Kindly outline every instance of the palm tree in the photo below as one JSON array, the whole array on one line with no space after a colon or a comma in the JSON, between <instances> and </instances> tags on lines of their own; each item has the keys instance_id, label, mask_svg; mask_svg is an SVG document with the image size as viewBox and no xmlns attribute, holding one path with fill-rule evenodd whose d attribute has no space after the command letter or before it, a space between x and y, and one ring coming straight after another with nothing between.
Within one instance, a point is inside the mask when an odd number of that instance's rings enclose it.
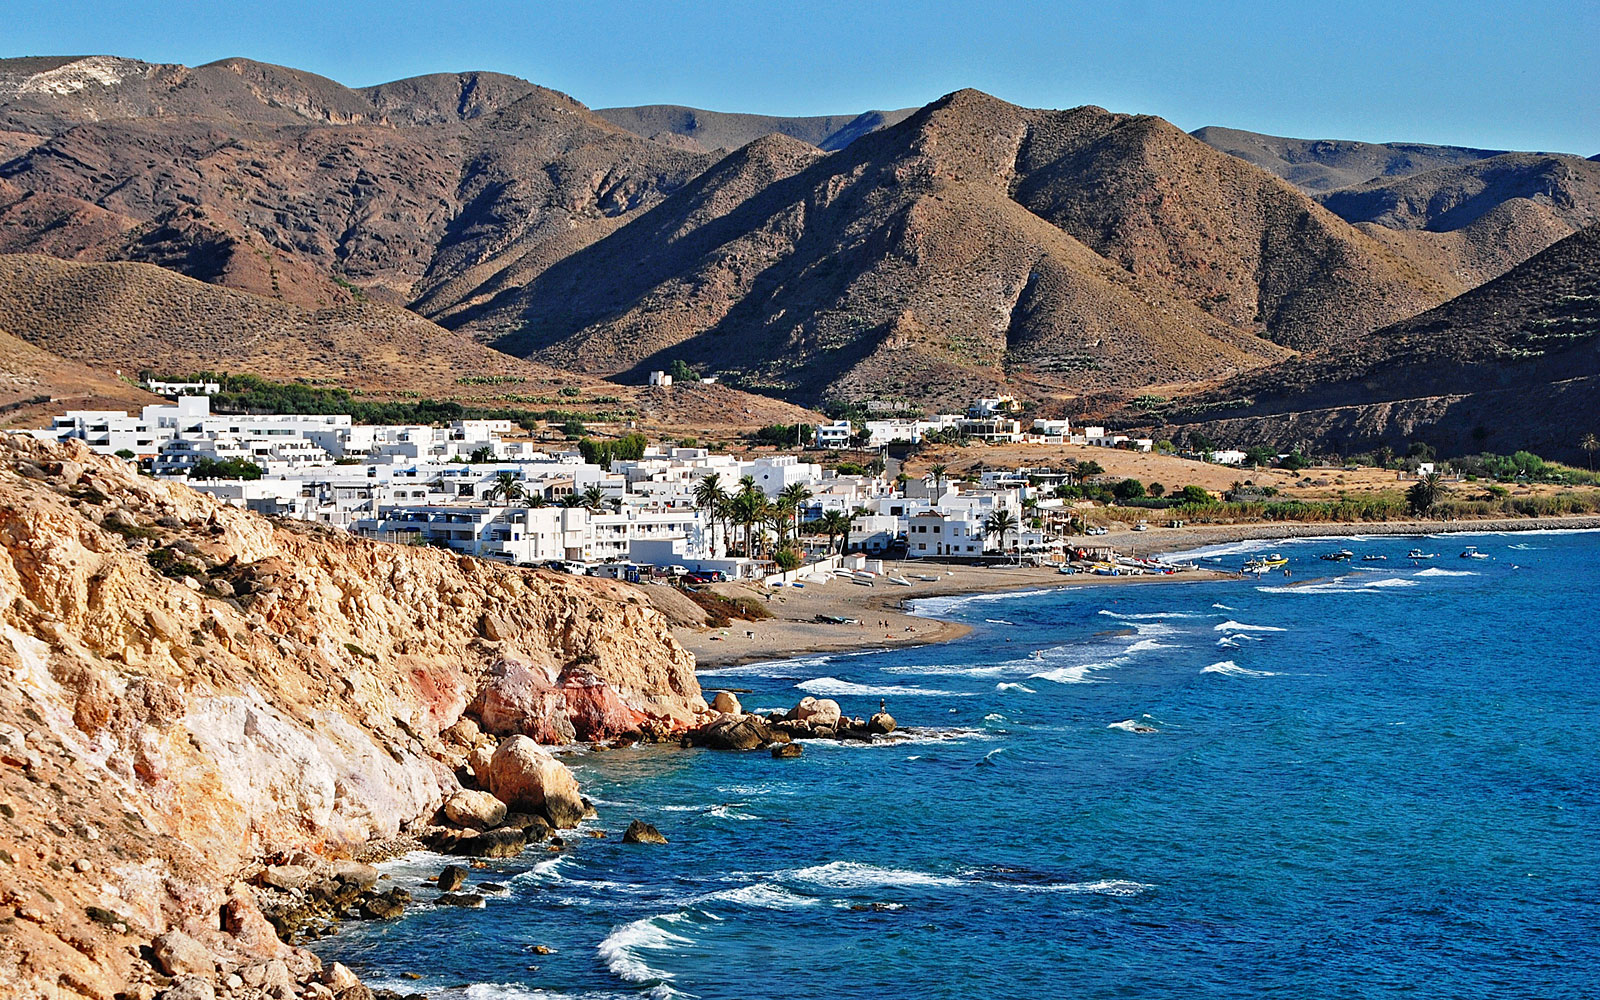
<instances>
[{"instance_id":1,"label":"palm tree","mask_svg":"<svg viewBox=\"0 0 1600 1000\"><path fill-rule=\"evenodd\" d=\"M1431 472L1426 474L1407 491L1407 501L1412 510L1420 516L1426 516L1437 503L1443 492L1442 475L1437 472Z\"/></svg>"},{"instance_id":2,"label":"palm tree","mask_svg":"<svg viewBox=\"0 0 1600 1000\"><path fill-rule=\"evenodd\" d=\"M744 530L744 541L743 550L746 557L753 557L754 552L753 547L755 526L765 520L768 502L759 489L755 488L752 481L748 489L742 488L732 499L730 503L731 518L734 524L742 526Z\"/></svg>"},{"instance_id":3,"label":"palm tree","mask_svg":"<svg viewBox=\"0 0 1600 1000\"><path fill-rule=\"evenodd\" d=\"M717 514L727 499L727 494L720 484L720 474L713 472L701 477L694 488L694 498L696 507L706 512L711 527L712 547L715 551Z\"/></svg>"},{"instance_id":4,"label":"palm tree","mask_svg":"<svg viewBox=\"0 0 1600 1000\"><path fill-rule=\"evenodd\" d=\"M850 529L850 519L841 512L836 510L830 510L814 523L820 532L826 534L828 539L828 545L827 552L831 554L833 550L835 540L841 536L848 536Z\"/></svg>"},{"instance_id":5,"label":"palm tree","mask_svg":"<svg viewBox=\"0 0 1600 1000\"><path fill-rule=\"evenodd\" d=\"M793 483L783 488L779 495L779 504L786 505L793 518L793 534L798 535L800 516L805 505L813 496L813 492L802 483Z\"/></svg>"},{"instance_id":6,"label":"palm tree","mask_svg":"<svg viewBox=\"0 0 1600 1000\"><path fill-rule=\"evenodd\" d=\"M1586 452L1588 457L1589 471L1594 472L1594 454L1596 450L1600 450L1600 441L1593 432L1584 434L1580 442L1580 448Z\"/></svg>"},{"instance_id":7,"label":"palm tree","mask_svg":"<svg viewBox=\"0 0 1600 1000\"><path fill-rule=\"evenodd\" d=\"M585 489L580 498L581 505L593 512L599 513L606 504L606 499L603 491L597 484Z\"/></svg>"},{"instance_id":8,"label":"palm tree","mask_svg":"<svg viewBox=\"0 0 1600 1000\"><path fill-rule=\"evenodd\" d=\"M983 523L983 530L986 535L990 534L997 535L1000 541L1000 549L1003 554L1005 550L1005 537L1007 533L1018 529L1020 525L1015 515L1005 508L1001 508L990 514Z\"/></svg>"},{"instance_id":9,"label":"palm tree","mask_svg":"<svg viewBox=\"0 0 1600 1000\"><path fill-rule=\"evenodd\" d=\"M485 493L485 500L492 505L497 498L504 500L506 505L523 498L526 492L517 473L510 471L502 471L496 475L493 483Z\"/></svg>"},{"instance_id":10,"label":"palm tree","mask_svg":"<svg viewBox=\"0 0 1600 1000\"><path fill-rule=\"evenodd\" d=\"M525 506L532 509L545 508L549 502L543 492L536 491L525 491L522 499Z\"/></svg>"},{"instance_id":11,"label":"palm tree","mask_svg":"<svg viewBox=\"0 0 1600 1000\"><path fill-rule=\"evenodd\" d=\"M941 486L948 469L947 464L933 464L927 472L933 481L933 494L936 499L941 493Z\"/></svg>"}]
</instances>

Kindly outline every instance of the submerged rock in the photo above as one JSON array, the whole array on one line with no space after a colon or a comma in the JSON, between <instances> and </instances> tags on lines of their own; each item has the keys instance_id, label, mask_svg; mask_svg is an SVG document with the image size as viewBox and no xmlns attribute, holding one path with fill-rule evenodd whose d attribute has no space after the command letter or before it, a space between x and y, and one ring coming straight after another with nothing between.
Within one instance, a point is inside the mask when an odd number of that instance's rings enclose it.
<instances>
[{"instance_id":1,"label":"submerged rock","mask_svg":"<svg viewBox=\"0 0 1600 1000\"><path fill-rule=\"evenodd\" d=\"M464 866L452 864L441 870L435 881L438 888L443 892L453 892L464 884L468 875L468 870Z\"/></svg>"},{"instance_id":2,"label":"submerged rock","mask_svg":"<svg viewBox=\"0 0 1600 1000\"><path fill-rule=\"evenodd\" d=\"M772 758L781 759L797 758L803 755L803 747L797 742L786 742L774 746L771 751Z\"/></svg>"},{"instance_id":3,"label":"submerged rock","mask_svg":"<svg viewBox=\"0 0 1600 1000\"><path fill-rule=\"evenodd\" d=\"M772 741L772 735L763 720L753 715L730 716L721 715L700 729L689 735L690 744L721 750L749 750L758 748Z\"/></svg>"},{"instance_id":4,"label":"submerged rock","mask_svg":"<svg viewBox=\"0 0 1600 1000\"><path fill-rule=\"evenodd\" d=\"M438 905L462 907L467 908L482 908L486 906L486 900L484 896L474 893L444 893L437 897L434 902Z\"/></svg>"}]
</instances>

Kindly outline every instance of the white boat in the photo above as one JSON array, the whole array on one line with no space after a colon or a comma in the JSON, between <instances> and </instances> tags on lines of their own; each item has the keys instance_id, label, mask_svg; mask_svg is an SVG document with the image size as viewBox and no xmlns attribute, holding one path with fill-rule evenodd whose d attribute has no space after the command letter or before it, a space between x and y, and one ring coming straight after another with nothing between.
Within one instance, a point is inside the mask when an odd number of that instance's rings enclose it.
<instances>
[{"instance_id":1,"label":"white boat","mask_svg":"<svg viewBox=\"0 0 1600 1000\"><path fill-rule=\"evenodd\" d=\"M1426 560L1436 558L1437 553L1426 553L1417 548L1413 548L1407 555L1407 559L1418 560Z\"/></svg>"},{"instance_id":2,"label":"white boat","mask_svg":"<svg viewBox=\"0 0 1600 1000\"><path fill-rule=\"evenodd\" d=\"M1269 556L1252 558L1244 564L1243 571L1247 573L1254 573L1258 575L1286 566L1289 560L1278 553L1274 553Z\"/></svg>"},{"instance_id":3,"label":"white boat","mask_svg":"<svg viewBox=\"0 0 1600 1000\"><path fill-rule=\"evenodd\" d=\"M895 576L886 576L885 578L890 582L899 585L908 587L913 586L913 582L903 577Z\"/></svg>"},{"instance_id":4,"label":"white boat","mask_svg":"<svg viewBox=\"0 0 1600 1000\"><path fill-rule=\"evenodd\" d=\"M1469 546L1460 554L1460 558L1469 559L1486 559L1490 558L1487 554L1480 552L1475 546Z\"/></svg>"}]
</instances>

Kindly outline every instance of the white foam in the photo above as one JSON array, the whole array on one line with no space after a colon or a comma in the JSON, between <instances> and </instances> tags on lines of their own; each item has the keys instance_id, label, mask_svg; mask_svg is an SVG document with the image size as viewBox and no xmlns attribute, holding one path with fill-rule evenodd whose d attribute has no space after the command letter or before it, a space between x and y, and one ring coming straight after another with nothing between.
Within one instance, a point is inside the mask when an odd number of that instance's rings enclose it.
<instances>
[{"instance_id":1,"label":"white foam","mask_svg":"<svg viewBox=\"0 0 1600 1000\"><path fill-rule=\"evenodd\" d=\"M1241 632L1284 632L1288 630L1280 627L1248 624L1230 620L1214 627L1214 631Z\"/></svg>"},{"instance_id":2,"label":"white foam","mask_svg":"<svg viewBox=\"0 0 1600 1000\"><path fill-rule=\"evenodd\" d=\"M986 618L985 623L1010 626L1015 626L1016 623L1001 619L992 619Z\"/></svg>"},{"instance_id":3,"label":"white foam","mask_svg":"<svg viewBox=\"0 0 1600 1000\"><path fill-rule=\"evenodd\" d=\"M1448 570L1436 567L1431 567L1415 574L1416 577L1469 577L1478 576L1479 574L1471 571L1457 570Z\"/></svg>"},{"instance_id":4,"label":"white foam","mask_svg":"<svg viewBox=\"0 0 1600 1000\"><path fill-rule=\"evenodd\" d=\"M1248 677L1261 677L1278 676L1274 672L1255 670L1241 667L1231 660L1227 660L1212 664L1202 669L1201 673L1213 673L1227 676Z\"/></svg>"},{"instance_id":5,"label":"white foam","mask_svg":"<svg viewBox=\"0 0 1600 1000\"><path fill-rule=\"evenodd\" d=\"M1107 728L1136 733L1142 730L1153 730L1154 728L1148 723L1133 719L1128 719L1113 723L1108 724Z\"/></svg>"},{"instance_id":6,"label":"white foam","mask_svg":"<svg viewBox=\"0 0 1600 1000\"><path fill-rule=\"evenodd\" d=\"M719 891L698 898L695 902L727 902L758 909L779 910L792 910L819 905L822 900L797 894L773 882L760 882Z\"/></svg>"},{"instance_id":7,"label":"white foam","mask_svg":"<svg viewBox=\"0 0 1600 1000\"><path fill-rule=\"evenodd\" d=\"M889 666L881 669L886 673L927 676L962 676L985 677L999 676L1014 672L1012 668L1005 664L985 666L917 665Z\"/></svg>"},{"instance_id":8,"label":"white foam","mask_svg":"<svg viewBox=\"0 0 1600 1000\"><path fill-rule=\"evenodd\" d=\"M639 953L643 951L666 951L695 944L692 939L673 933L659 924L664 921L675 921L681 914L664 914L635 921L615 927L597 947L598 955L612 973L626 981L636 983L658 982L674 979L673 974L652 968Z\"/></svg>"},{"instance_id":9,"label":"white foam","mask_svg":"<svg viewBox=\"0 0 1600 1000\"><path fill-rule=\"evenodd\" d=\"M1015 682L1001 682L996 685L996 691L1008 691L1032 694L1037 692L1021 683Z\"/></svg>"},{"instance_id":10,"label":"white foam","mask_svg":"<svg viewBox=\"0 0 1600 1000\"><path fill-rule=\"evenodd\" d=\"M1221 603L1212 603L1211 608L1227 611L1235 611L1236 609Z\"/></svg>"},{"instance_id":11,"label":"white foam","mask_svg":"<svg viewBox=\"0 0 1600 1000\"><path fill-rule=\"evenodd\" d=\"M1169 644L1165 644L1153 639L1142 639L1130 645L1125 651L1126 654L1132 654L1161 649L1174 648Z\"/></svg>"},{"instance_id":12,"label":"white foam","mask_svg":"<svg viewBox=\"0 0 1600 1000\"><path fill-rule=\"evenodd\" d=\"M1095 683L1090 674L1098 670L1118 665L1119 661L1104 661L1065 666L1032 674L1029 679L1039 679L1064 684Z\"/></svg>"},{"instance_id":13,"label":"white foam","mask_svg":"<svg viewBox=\"0 0 1600 1000\"><path fill-rule=\"evenodd\" d=\"M989 722L994 721L1006 721L1004 715L997 713L990 713L983 716L983 721Z\"/></svg>"},{"instance_id":14,"label":"white foam","mask_svg":"<svg viewBox=\"0 0 1600 1000\"><path fill-rule=\"evenodd\" d=\"M1171 619L1189 619L1207 617L1196 613L1172 611L1166 612L1136 613L1125 613L1102 609L1097 614L1104 616L1133 621Z\"/></svg>"},{"instance_id":15,"label":"white foam","mask_svg":"<svg viewBox=\"0 0 1600 1000\"><path fill-rule=\"evenodd\" d=\"M1156 887L1152 885L1123 879L1106 879L1088 882L1068 883L1055 886L1038 887L1038 891L1056 891L1124 897L1136 895Z\"/></svg>"},{"instance_id":16,"label":"white foam","mask_svg":"<svg viewBox=\"0 0 1600 1000\"><path fill-rule=\"evenodd\" d=\"M891 696L910 697L916 696L939 697L970 697L971 695L946 690L894 685L878 686L849 682L833 677L820 677L798 683L795 687L811 694L830 697L887 697Z\"/></svg>"},{"instance_id":17,"label":"white foam","mask_svg":"<svg viewBox=\"0 0 1600 1000\"><path fill-rule=\"evenodd\" d=\"M736 807L742 803L717 805L707 810L705 814L713 817L748 821L757 820L761 817L737 811Z\"/></svg>"},{"instance_id":18,"label":"white foam","mask_svg":"<svg viewBox=\"0 0 1600 1000\"><path fill-rule=\"evenodd\" d=\"M827 864L800 869L793 874L795 879L837 889L856 889L889 886L958 886L967 884L967 880L953 876L939 875L910 870L888 868L848 861L836 861Z\"/></svg>"},{"instance_id":19,"label":"white foam","mask_svg":"<svg viewBox=\"0 0 1600 1000\"><path fill-rule=\"evenodd\" d=\"M913 614L924 617L939 617L968 604L1031 597L1052 593L1053 589L1036 589L1030 590L915 599L906 604Z\"/></svg>"}]
</instances>

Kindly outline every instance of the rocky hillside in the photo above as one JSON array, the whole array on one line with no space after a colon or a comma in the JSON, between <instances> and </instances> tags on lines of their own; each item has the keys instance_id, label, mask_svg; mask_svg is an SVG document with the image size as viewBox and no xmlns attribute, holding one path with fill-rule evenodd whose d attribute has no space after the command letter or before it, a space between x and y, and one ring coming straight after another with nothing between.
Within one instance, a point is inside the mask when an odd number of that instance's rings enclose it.
<instances>
[{"instance_id":1,"label":"rocky hillside","mask_svg":"<svg viewBox=\"0 0 1600 1000\"><path fill-rule=\"evenodd\" d=\"M1600 235L1600 225L1593 225L1559 242L1499 278L1419 316L1385 328L1351 348L1320 359L1297 359L1242 377L1173 409L1165 434L1196 430L1221 441L1244 445L1266 442L1288 447L1306 444L1347 454L1381 444L1398 445L1424 440L1447 454L1528 449L1550 458L1583 461L1578 445L1583 433L1600 431Z\"/></svg>"},{"instance_id":2,"label":"rocky hillside","mask_svg":"<svg viewBox=\"0 0 1600 1000\"><path fill-rule=\"evenodd\" d=\"M719 112L673 105L650 105L646 106L596 109L595 114L638 135L658 141L684 144L689 148L705 151L732 151L770 134L781 134L827 151L842 149L863 135L897 123L915 112L915 108L890 111L869 111L854 115L787 117Z\"/></svg>"},{"instance_id":3,"label":"rocky hillside","mask_svg":"<svg viewBox=\"0 0 1600 1000\"><path fill-rule=\"evenodd\" d=\"M297 850L332 859L430 822L463 775L477 726L455 726L465 710L493 704L498 732L536 731L595 739L626 730L681 731L703 710L690 656L675 644L664 619L627 586L516 570L435 550L385 545L268 521L76 447L0 435L0 861L0 893L11 917L0 957L0 986L8 997L111 997L132 982L161 983L173 964L249 983L273 959L299 979L314 972L315 958L281 945L244 880L269 860ZM151 940L175 929L185 947L151 957Z\"/></svg>"},{"instance_id":4,"label":"rocky hillside","mask_svg":"<svg viewBox=\"0 0 1600 1000\"><path fill-rule=\"evenodd\" d=\"M50 418L67 408L96 408L134 410L146 405L161 402L159 398L114 375L113 370L70 362L0 329L0 426L48 426Z\"/></svg>"}]
</instances>

